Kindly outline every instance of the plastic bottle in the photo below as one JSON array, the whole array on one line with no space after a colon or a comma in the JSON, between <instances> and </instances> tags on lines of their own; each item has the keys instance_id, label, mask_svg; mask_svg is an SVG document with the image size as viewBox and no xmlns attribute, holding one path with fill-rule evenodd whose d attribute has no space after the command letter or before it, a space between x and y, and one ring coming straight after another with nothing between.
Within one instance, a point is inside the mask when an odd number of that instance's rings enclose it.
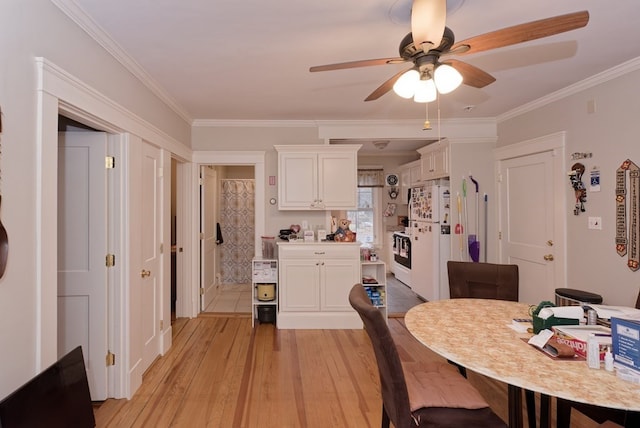
<instances>
[{"instance_id":1,"label":"plastic bottle","mask_svg":"<svg viewBox=\"0 0 640 428\"><path fill-rule=\"evenodd\" d=\"M614 361L612 353L610 348L607 348L607 350L605 353L604 361L605 363L605 370L610 371L610 372L614 371Z\"/></svg>"},{"instance_id":2,"label":"plastic bottle","mask_svg":"<svg viewBox=\"0 0 640 428\"><path fill-rule=\"evenodd\" d=\"M589 368L598 369L600 368L600 352L599 343L595 336L589 336L587 340L587 363Z\"/></svg>"}]
</instances>

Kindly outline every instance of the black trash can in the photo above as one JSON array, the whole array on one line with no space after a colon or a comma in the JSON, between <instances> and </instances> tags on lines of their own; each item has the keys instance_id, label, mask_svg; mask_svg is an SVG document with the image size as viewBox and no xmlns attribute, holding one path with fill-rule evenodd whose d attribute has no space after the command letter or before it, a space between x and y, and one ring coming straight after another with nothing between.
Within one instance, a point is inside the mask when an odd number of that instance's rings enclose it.
<instances>
[{"instance_id":1,"label":"black trash can","mask_svg":"<svg viewBox=\"0 0 640 428\"><path fill-rule=\"evenodd\" d=\"M268 323L275 324L276 318L276 309L275 305L260 305L257 309L258 320L261 324L264 323Z\"/></svg>"}]
</instances>

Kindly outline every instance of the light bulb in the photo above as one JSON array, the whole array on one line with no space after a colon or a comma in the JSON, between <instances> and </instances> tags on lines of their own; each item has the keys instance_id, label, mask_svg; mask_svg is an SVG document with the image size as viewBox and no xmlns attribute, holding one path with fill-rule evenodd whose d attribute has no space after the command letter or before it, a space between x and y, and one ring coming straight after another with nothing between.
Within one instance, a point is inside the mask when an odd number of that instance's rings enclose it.
<instances>
[{"instance_id":1,"label":"light bulb","mask_svg":"<svg viewBox=\"0 0 640 428\"><path fill-rule=\"evenodd\" d=\"M458 87L462 83L463 79L462 75L454 68L452 66L445 64L440 64L435 70L434 74L434 78L435 84L439 93L444 94L450 93Z\"/></svg>"},{"instance_id":2,"label":"light bulb","mask_svg":"<svg viewBox=\"0 0 640 428\"><path fill-rule=\"evenodd\" d=\"M436 87L432 78L427 80L419 80L416 84L416 88L414 96L414 101L420 103L426 103L430 102L435 101L437 96Z\"/></svg>"},{"instance_id":3,"label":"light bulb","mask_svg":"<svg viewBox=\"0 0 640 428\"><path fill-rule=\"evenodd\" d=\"M416 89L416 85L419 81L420 75L418 71L414 69L411 69L401 75L399 79L394 83L393 88L394 92L401 97L408 99L414 95Z\"/></svg>"}]
</instances>

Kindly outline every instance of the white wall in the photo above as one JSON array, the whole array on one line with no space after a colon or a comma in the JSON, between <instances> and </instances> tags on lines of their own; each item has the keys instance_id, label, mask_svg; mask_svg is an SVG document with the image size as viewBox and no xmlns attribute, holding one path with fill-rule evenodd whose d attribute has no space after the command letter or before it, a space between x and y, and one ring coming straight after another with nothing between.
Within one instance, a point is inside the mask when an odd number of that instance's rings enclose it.
<instances>
[{"instance_id":1,"label":"white wall","mask_svg":"<svg viewBox=\"0 0 640 428\"><path fill-rule=\"evenodd\" d=\"M287 122L280 126L270 126L256 127L248 123L244 126L235 124L226 126L217 123L210 125L194 126L192 133L192 146L194 150L206 151L211 150L215 151L258 150L265 151L265 181L266 185L265 194L265 234L277 236L279 229L288 229L291 224L299 224L305 219L311 224L326 224L326 212L294 211L279 211L276 205L269 205L269 199L278 197L277 186L277 179L275 185L269 185L268 176L277 176L277 153L273 147L277 144L323 144L322 140L318 138L318 131L317 126L310 124L306 126L293 126Z\"/></svg>"},{"instance_id":2,"label":"white wall","mask_svg":"<svg viewBox=\"0 0 640 428\"><path fill-rule=\"evenodd\" d=\"M582 162L587 167L583 183L589 187L589 171L596 166L601 172L601 192L587 192L586 212L576 217L573 213L574 201L569 179L564 183L567 187L567 281L566 287L586 290L603 295L605 303L634 306L640 284L640 271L634 273L626 267L627 258L620 258L615 251L615 172L622 162L628 158L640 165L640 143L638 135L638 118L640 107L640 61L636 61L593 79L597 85L583 89L572 95L518 116L498 122L499 147L566 130L567 139L565 168L568 172L575 162ZM588 216L602 216L602 230L588 230L587 225ZM576 152L589 152L593 154L592 158L575 161L569 156ZM606 81L607 76L624 71L631 71L612 80ZM595 102L595 113L589 113L588 104ZM535 177L531 177L531 185L535 187Z\"/></svg>"},{"instance_id":3,"label":"white wall","mask_svg":"<svg viewBox=\"0 0 640 428\"><path fill-rule=\"evenodd\" d=\"M0 349L4 350L3 363L0 369L0 398L4 396L26 381L55 359L55 338L39 338L39 330L45 323L55 332L55 318L57 303L54 290L38 290L38 284L52 284L55 289L55 275L42 277L42 266L55 267L56 251L42 251L42 237L37 231L39 223L37 206L43 200L50 204L43 207L43 215L55 219L55 200L38 194L39 179L43 172L35 165L41 154L37 145L42 131L56 130L55 124L47 124L46 129L37 129L38 104L36 57L41 56L65 70L125 109L136 113L140 120L151 125L168 140L188 143L190 139L190 125L165 105L71 21L49 0L4 0L0 17L0 102L3 112L2 156L0 160L2 205L0 214L9 236L9 258L6 272L0 283ZM43 160L57 166L55 147L48 147L48 152L55 154ZM55 230L43 230L47 236L55 236ZM53 298L40 301L42 293ZM57 115L53 118L44 118L46 122L56 121ZM55 175L49 186L55 187Z\"/></svg>"}]
</instances>

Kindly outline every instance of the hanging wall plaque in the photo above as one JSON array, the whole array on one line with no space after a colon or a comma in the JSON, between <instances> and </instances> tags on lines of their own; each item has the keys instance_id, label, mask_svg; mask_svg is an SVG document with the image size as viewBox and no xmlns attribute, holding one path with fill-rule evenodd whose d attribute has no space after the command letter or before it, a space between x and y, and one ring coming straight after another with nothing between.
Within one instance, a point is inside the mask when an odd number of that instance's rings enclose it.
<instances>
[{"instance_id":1,"label":"hanging wall plaque","mask_svg":"<svg viewBox=\"0 0 640 428\"><path fill-rule=\"evenodd\" d=\"M640 239L640 225L638 222L638 218L640 206L640 168L634 163L627 158L616 171L616 236L615 240L617 254L622 257L628 255L627 266L633 271L637 271L640 266L640 258L638 246ZM630 216L628 224L627 222L627 194L629 200L629 208ZM629 178L629 192L627 193L627 171Z\"/></svg>"}]
</instances>

